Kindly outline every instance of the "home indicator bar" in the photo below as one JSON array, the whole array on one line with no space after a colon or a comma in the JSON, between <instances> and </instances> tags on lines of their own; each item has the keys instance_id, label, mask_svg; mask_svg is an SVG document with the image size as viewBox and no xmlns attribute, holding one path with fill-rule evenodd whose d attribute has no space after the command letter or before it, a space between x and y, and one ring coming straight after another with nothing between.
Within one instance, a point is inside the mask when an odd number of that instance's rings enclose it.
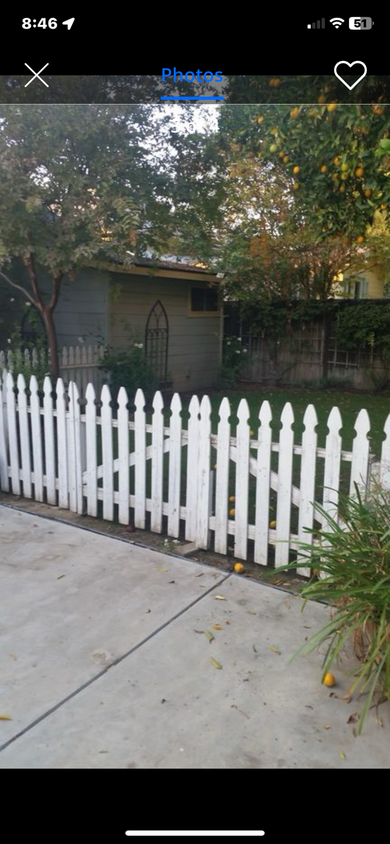
<instances>
[{"instance_id":1,"label":"home indicator bar","mask_svg":"<svg viewBox=\"0 0 390 844\"><path fill-rule=\"evenodd\" d=\"M133 831L129 830L124 834L131 837L201 837L249 837L264 836L265 834L264 830L249 830L240 831L236 830L232 831L222 830L185 830L181 831L177 830L161 830L163 831L154 830L150 831L146 830L137 830Z\"/></svg>"}]
</instances>

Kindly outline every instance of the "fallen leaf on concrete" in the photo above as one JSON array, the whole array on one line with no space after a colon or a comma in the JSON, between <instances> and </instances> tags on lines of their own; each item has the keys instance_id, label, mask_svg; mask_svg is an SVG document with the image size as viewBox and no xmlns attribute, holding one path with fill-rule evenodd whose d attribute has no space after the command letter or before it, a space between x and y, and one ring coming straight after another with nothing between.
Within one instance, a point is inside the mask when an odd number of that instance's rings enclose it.
<instances>
[{"instance_id":1,"label":"fallen leaf on concrete","mask_svg":"<svg viewBox=\"0 0 390 844\"><path fill-rule=\"evenodd\" d=\"M216 595L215 598L215 600L220 600L225 601L226 599L226 598L220 595Z\"/></svg>"},{"instance_id":2,"label":"fallen leaf on concrete","mask_svg":"<svg viewBox=\"0 0 390 844\"><path fill-rule=\"evenodd\" d=\"M106 754L109 752L106 750L103 750L99 751L99 754Z\"/></svg>"},{"instance_id":3,"label":"fallen leaf on concrete","mask_svg":"<svg viewBox=\"0 0 390 844\"><path fill-rule=\"evenodd\" d=\"M214 630L223 630L223 627L222 626L218 624L215 624L212 626Z\"/></svg>"},{"instance_id":4,"label":"fallen leaf on concrete","mask_svg":"<svg viewBox=\"0 0 390 844\"><path fill-rule=\"evenodd\" d=\"M325 731L326 730L330 729L330 725L322 725L322 727Z\"/></svg>"},{"instance_id":5,"label":"fallen leaf on concrete","mask_svg":"<svg viewBox=\"0 0 390 844\"><path fill-rule=\"evenodd\" d=\"M210 644L214 639L215 638L213 635L210 631L206 630L204 633Z\"/></svg>"},{"instance_id":6,"label":"fallen leaf on concrete","mask_svg":"<svg viewBox=\"0 0 390 844\"><path fill-rule=\"evenodd\" d=\"M66 576L63 574L59 576L58 575L57 579L61 579Z\"/></svg>"},{"instance_id":7,"label":"fallen leaf on concrete","mask_svg":"<svg viewBox=\"0 0 390 844\"><path fill-rule=\"evenodd\" d=\"M202 576L204 576L204 572L201 573L195 576L198 578Z\"/></svg>"},{"instance_id":8,"label":"fallen leaf on concrete","mask_svg":"<svg viewBox=\"0 0 390 844\"><path fill-rule=\"evenodd\" d=\"M358 720L358 713L354 713L350 715L347 721L347 724L355 724Z\"/></svg>"},{"instance_id":9,"label":"fallen leaf on concrete","mask_svg":"<svg viewBox=\"0 0 390 844\"><path fill-rule=\"evenodd\" d=\"M281 654L281 652L277 647L273 646L269 646L269 649L275 653L280 654Z\"/></svg>"},{"instance_id":10,"label":"fallen leaf on concrete","mask_svg":"<svg viewBox=\"0 0 390 844\"><path fill-rule=\"evenodd\" d=\"M339 754L340 758L344 760L345 758L346 760L346 756L343 752L339 752L341 753Z\"/></svg>"},{"instance_id":11,"label":"fallen leaf on concrete","mask_svg":"<svg viewBox=\"0 0 390 844\"><path fill-rule=\"evenodd\" d=\"M167 572L167 569L162 567L158 569L159 574L160 573L163 573Z\"/></svg>"},{"instance_id":12,"label":"fallen leaf on concrete","mask_svg":"<svg viewBox=\"0 0 390 844\"><path fill-rule=\"evenodd\" d=\"M257 649L255 645L253 643L252 647L254 652L257 653Z\"/></svg>"},{"instance_id":13,"label":"fallen leaf on concrete","mask_svg":"<svg viewBox=\"0 0 390 844\"><path fill-rule=\"evenodd\" d=\"M173 581L169 581L169 584L175 584L175 580L171 580Z\"/></svg>"},{"instance_id":14,"label":"fallen leaf on concrete","mask_svg":"<svg viewBox=\"0 0 390 844\"><path fill-rule=\"evenodd\" d=\"M14 661L16 658L14 653L9 653L9 658L13 659Z\"/></svg>"},{"instance_id":15,"label":"fallen leaf on concrete","mask_svg":"<svg viewBox=\"0 0 390 844\"><path fill-rule=\"evenodd\" d=\"M14 720L11 717L3 714L0 714L0 720L7 721L9 721Z\"/></svg>"},{"instance_id":16,"label":"fallen leaf on concrete","mask_svg":"<svg viewBox=\"0 0 390 844\"><path fill-rule=\"evenodd\" d=\"M247 610L247 614L256 615L257 615L256 611L251 610Z\"/></svg>"},{"instance_id":17,"label":"fallen leaf on concrete","mask_svg":"<svg viewBox=\"0 0 390 844\"><path fill-rule=\"evenodd\" d=\"M220 669L220 671L223 667L216 659L212 658L210 658L210 661L213 666L217 669Z\"/></svg>"},{"instance_id":18,"label":"fallen leaf on concrete","mask_svg":"<svg viewBox=\"0 0 390 844\"><path fill-rule=\"evenodd\" d=\"M314 709L314 707L310 705L305 705L305 708L308 708L312 710Z\"/></svg>"},{"instance_id":19,"label":"fallen leaf on concrete","mask_svg":"<svg viewBox=\"0 0 390 844\"><path fill-rule=\"evenodd\" d=\"M194 629L194 632L198 634L204 634L205 631L201 630L198 630Z\"/></svg>"},{"instance_id":20,"label":"fallen leaf on concrete","mask_svg":"<svg viewBox=\"0 0 390 844\"><path fill-rule=\"evenodd\" d=\"M166 698L165 700L164 698L160 700L161 704L164 704L166 702Z\"/></svg>"}]
</instances>

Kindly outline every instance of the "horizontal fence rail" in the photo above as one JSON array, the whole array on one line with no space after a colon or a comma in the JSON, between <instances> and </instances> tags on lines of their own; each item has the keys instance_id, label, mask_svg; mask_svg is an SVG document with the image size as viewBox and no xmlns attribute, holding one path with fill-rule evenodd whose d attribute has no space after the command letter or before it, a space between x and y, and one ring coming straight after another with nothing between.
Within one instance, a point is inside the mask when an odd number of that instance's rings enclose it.
<instances>
[{"instance_id":1,"label":"horizontal fence rail","mask_svg":"<svg viewBox=\"0 0 390 844\"><path fill-rule=\"evenodd\" d=\"M374 463L369 446L370 419L364 408L357 416L352 451L344 450L341 437L342 419L339 409L334 407L328 416L325 446L317 446L317 416L313 404L304 413L304 431L300 442L295 442L293 408L288 402L283 409L278 440L273 442L271 405L265 400L259 409L257 430L250 430L248 402L243 398L233 415L228 398L222 400L213 430L210 398L193 396L185 410L177 393L166 408L160 391L156 393L151 406L147 408L143 391L138 389L132 406L122 386L114 403L108 386L104 384L99 397L92 383L87 385L83 402L77 384L59 379L54 387L47 375L41 393L34 374L27 383L22 373L16 379L5 369L0 376L0 490L107 520L185 539L201 549L211 549L224 555L231 549L240 560L252 559L260 565L289 563L291 550L297 550L299 541L311 541L308 531L320 517L313 506L315 501L336 518L340 490L353 494L355 482L365 493L369 488L371 475L386 489L390 489L390 414L385 424L381 460ZM298 572L304 575L308 571L298 566Z\"/></svg>"}]
</instances>

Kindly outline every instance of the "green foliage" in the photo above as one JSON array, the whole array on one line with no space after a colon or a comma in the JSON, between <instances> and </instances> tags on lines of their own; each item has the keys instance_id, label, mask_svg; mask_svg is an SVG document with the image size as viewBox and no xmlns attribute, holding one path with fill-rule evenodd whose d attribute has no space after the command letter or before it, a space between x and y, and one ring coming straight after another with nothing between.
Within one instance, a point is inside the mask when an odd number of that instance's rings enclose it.
<instances>
[{"instance_id":1,"label":"green foliage","mask_svg":"<svg viewBox=\"0 0 390 844\"><path fill-rule=\"evenodd\" d=\"M23 340L20 326L17 324L8 339L7 350L12 352L13 356L13 375L15 382L19 374L23 375L28 386L31 375L35 375L37 379L40 391L42 390L45 376L50 374L50 367L47 348L46 338L39 334L34 342ZM29 321L31 328L34 324L35 320L38 327L40 327L38 314L31 314ZM37 361L34 365L32 354L34 350L36 353ZM28 356L24 354L26 350L30 353Z\"/></svg>"},{"instance_id":2,"label":"green foliage","mask_svg":"<svg viewBox=\"0 0 390 844\"><path fill-rule=\"evenodd\" d=\"M385 213L390 201L390 151L387 145L390 131L390 108L386 105L345 105L341 106L325 97L325 101L312 105L263 105L236 107L225 105L222 111L221 128L233 144L237 161L250 154L268 168L269 179L288 179L291 195L298 204L305 219L314 222L320 238L325 239L332 236L346 236L351 240L366 237L366 228L372 224L375 211Z\"/></svg>"},{"instance_id":3,"label":"green foliage","mask_svg":"<svg viewBox=\"0 0 390 844\"><path fill-rule=\"evenodd\" d=\"M107 348L100 367L109 374L109 382L113 397L115 400L120 387L125 387L130 401L134 399L135 392L139 388L143 390L147 400L150 400L158 387L158 380L155 375L152 367L147 361L142 343L134 342L128 349L122 350L116 350L111 347Z\"/></svg>"},{"instance_id":4,"label":"green foliage","mask_svg":"<svg viewBox=\"0 0 390 844\"><path fill-rule=\"evenodd\" d=\"M233 103L290 103L299 102L303 103L330 102L362 103L389 102L390 96L389 77L368 75L351 91L341 84L334 74L330 76L309 75L289 76L249 75L242 74L227 76L228 84L224 92L226 101Z\"/></svg>"},{"instance_id":5,"label":"green foliage","mask_svg":"<svg viewBox=\"0 0 390 844\"><path fill-rule=\"evenodd\" d=\"M250 362L250 358L247 347L243 344L241 338L231 336L224 339L223 356L222 364L219 370L219 380L223 386L233 387L239 381L245 369Z\"/></svg>"},{"instance_id":6,"label":"green foliage","mask_svg":"<svg viewBox=\"0 0 390 844\"><path fill-rule=\"evenodd\" d=\"M310 599L325 601L333 606L332 619L303 645L299 653L308 654L326 642L327 649L323 664L323 676L327 673L341 654L349 639L353 640L359 664L352 674L351 696L355 691L366 696L359 722L359 733L376 692L380 693L384 699L390 699L390 494L378 488L365 502L355 484L356 495L352 497L340 495L338 510L339 521L332 517L320 506L315 505L325 527L306 531L312 534L316 544L299 543L299 565L322 574L320 579L312 579L302 592L305 603ZM296 564L281 568L277 571L293 568Z\"/></svg>"}]
</instances>

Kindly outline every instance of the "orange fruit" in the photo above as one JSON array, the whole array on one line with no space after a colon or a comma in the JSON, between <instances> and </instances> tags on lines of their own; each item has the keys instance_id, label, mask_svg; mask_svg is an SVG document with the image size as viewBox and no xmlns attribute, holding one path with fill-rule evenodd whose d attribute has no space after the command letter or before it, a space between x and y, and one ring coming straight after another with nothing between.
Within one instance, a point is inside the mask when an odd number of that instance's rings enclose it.
<instances>
[{"instance_id":1,"label":"orange fruit","mask_svg":"<svg viewBox=\"0 0 390 844\"><path fill-rule=\"evenodd\" d=\"M300 167L297 165L293 167L293 171L294 175L298 175L300 172Z\"/></svg>"},{"instance_id":2,"label":"orange fruit","mask_svg":"<svg viewBox=\"0 0 390 844\"><path fill-rule=\"evenodd\" d=\"M283 158L283 162L286 163L288 163L289 159L289 156L287 155L286 154Z\"/></svg>"},{"instance_id":3,"label":"orange fruit","mask_svg":"<svg viewBox=\"0 0 390 844\"><path fill-rule=\"evenodd\" d=\"M345 181L348 177L348 173L347 172L343 172L341 175L341 179Z\"/></svg>"},{"instance_id":4,"label":"orange fruit","mask_svg":"<svg viewBox=\"0 0 390 844\"><path fill-rule=\"evenodd\" d=\"M327 107L328 112L332 112L336 110L337 108L337 103L329 103Z\"/></svg>"},{"instance_id":5,"label":"orange fruit","mask_svg":"<svg viewBox=\"0 0 390 844\"><path fill-rule=\"evenodd\" d=\"M295 119L298 117L299 113L299 109L298 107L294 107L291 111L290 113L290 117L293 119Z\"/></svg>"},{"instance_id":6,"label":"orange fruit","mask_svg":"<svg viewBox=\"0 0 390 844\"><path fill-rule=\"evenodd\" d=\"M234 495L233 495L229 497L229 502L235 502L235 500L236 500Z\"/></svg>"},{"instance_id":7,"label":"orange fruit","mask_svg":"<svg viewBox=\"0 0 390 844\"><path fill-rule=\"evenodd\" d=\"M281 79L279 78L271 78L269 82L269 85L272 87L279 87L281 83Z\"/></svg>"},{"instance_id":8,"label":"orange fruit","mask_svg":"<svg viewBox=\"0 0 390 844\"><path fill-rule=\"evenodd\" d=\"M372 192L372 190L371 189L368 189L364 190L364 194L368 199L371 196Z\"/></svg>"},{"instance_id":9,"label":"orange fruit","mask_svg":"<svg viewBox=\"0 0 390 844\"><path fill-rule=\"evenodd\" d=\"M264 116L260 115L257 119L258 124L261 124L264 120Z\"/></svg>"},{"instance_id":10,"label":"orange fruit","mask_svg":"<svg viewBox=\"0 0 390 844\"><path fill-rule=\"evenodd\" d=\"M333 160L333 164L336 166L338 166L340 163L340 159L337 155Z\"/></svg>"},{"instance_id":11,"label":"orange fruit","mask_svg":"<svg viewBox=\"0 0 390 844\"><path fill-rule=\"evenodd\" d=\"M341 168L339 169L344 172L348 170L348 164L344 162L344 163L341 164Z\"/></svg>"},{"instance_id":12,"label":"orange fruit","mask_svg":"<svg viewBox=\"0 0 390 844\"><path fill-rule=\"evenodd\" d=\"M326 165L322 165L320 168L320 172L324 174L325 173L326 173L328 168L327 167Z\"/></svg>"},{"instance_id":13,"label":"orange fruit","mask_svg":"<svg viewBox=\"0 0 390 844\"><path fill-rule=\"evenodd\" d=\"M372 108L373 112L378 115L382 115L384 112L383 107L379 105L373 105Z\"/></svg>"},{"instance_id":14,"label":"orange fruit","mask_svg":"<svg viewBox=\"0 0 390 844\"><path fill-rule=\"evenodd\" d=\"M356 167L355 173L356 177L361 178L364 174L364 170L362 167L358 167L357 169Z\"/></svg>"},{"instance_id":15,"label":"orange fruit","mask_svg":"<svg viewBox=\"0 0 390 844\"><path fill-rule=\"evenodd\" d=\"M361 235L357 237L355 238L357 239L355 239L357 243L363 243L365 238L363 238L365 237Z\"/></svg>"},{"instance_id":16,"label":"orange fruit","mask_svg":"<svg viewBox=\"0 0 390 844\"><path fill-rule=\"evenodd\" d=\"M241 563L235 563L234 566L234 570L236 573L240 573L244 572L244 565Z\"/></svg>"},{"instance_id":17,"label":"orange fruit","mask_svg":"<svg viewBox=\"0 0 390 844\"><path fill-rule=\"evenodd\" d=\"M322 681L323 684L328 687L332 687L336 684L336 680L333 674L331 673L327 673L324 677Z\"/></svg>"},{"instance_id":18,"label":"orange fruit","mask_svg":"<svg viewBox=\"0 0 390 844\"><path fill-rule=\"evenodd\" d=\"M273 520L269 523L269 527L272 529L275 529L276 527L276 522L277 521Z\"/></svg>"},{"instance_id":19,"label":"orange fruit","mask_svg":"<svg viewBox=\"0 0 390 844\"><path fill-rule=\"evenodd\" d=\"M300 187L300 186L299 182L294 182L293 184L293 188L294 190L298 190Z\"/></svg>"},{"instance_id":20,"label":"orange fruit","mask_svg":"<svg viewBox=\"0 0 390 844\"><path fill-rule=\"evenodd\" d=\"M270 152L273 153L277 152L278 147L277 146L276 144L272 144L270 147Z\"/></svg>"},{"instance_id":21,"label":"orange fruit","mask_svg":"<svg viewBox=\"0 0 390 844\"><path fill-rule=\"evenodd\" d=\"M345 185L341 185L339 188L339 192L345 192Z\"/></svg>"},{"instance_id":22,"label":"orange fruit","mask_svg":"<svg viewBox=\"0 0 390 844\"><path fill-rule=\"evenodd\" d=\"M233 508L229 510L229 515L233 517L235 516L235 509Z\"/></svg>"},{"instance_id":23,"label":"orange fruit","mask_svg":"<svg viewBox=\"0 0 390 844\"><path fill-rule=\"evenodd\" d=\"M322 104L326 103L326 99L325 95L320 95L318 98L317 102L320 104Z\"/></svg>"}]
</instances>

